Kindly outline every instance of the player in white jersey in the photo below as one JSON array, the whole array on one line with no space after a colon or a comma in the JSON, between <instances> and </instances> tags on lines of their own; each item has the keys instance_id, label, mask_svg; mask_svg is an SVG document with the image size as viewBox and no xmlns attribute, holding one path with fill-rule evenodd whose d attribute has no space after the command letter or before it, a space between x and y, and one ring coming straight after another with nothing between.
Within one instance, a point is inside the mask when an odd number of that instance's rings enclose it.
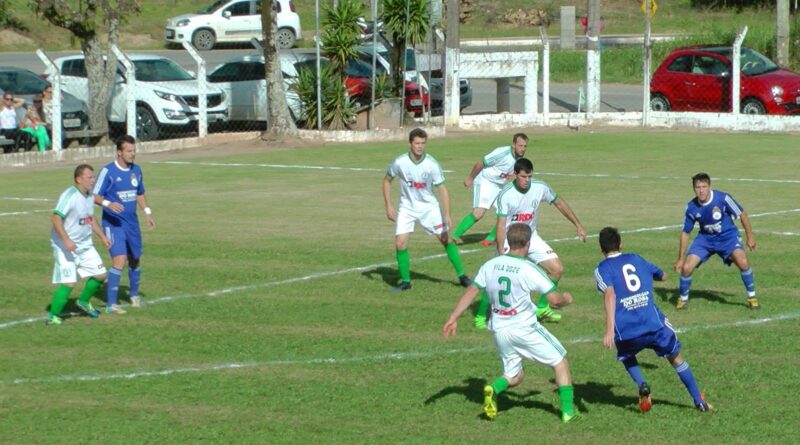
<instances>
[{"instance_id":1,"label":"player in white jersey","mask_svg":"<svg viewBox=\"0 0 800 445\"><path fill-rule=\"evenodd\" d=\"M573 386L565 349L553 335L537 322L536 307L531 300L531 293L550 296L551 300L563 305L571 304L573 300L571 293L556 291L556 286L546 273L525 258L529 250L532 231L527 224L512 224L508 230L509 250L507 254L495 257L484 264L478 272L472 285L465 291L442 329L445 338L455 334L457 329L457 320L463 312L467 310L480 291L484 289L491 302L492 316L488 327L493 333L497 350L503 365L503 375L484 387L484 412L490 420L497 416L497 395L509 388L520 383L523 379L522 358L530 359L553 368L561 400L562 422L568 422L579 416L573 406Z\"/></svg>"},{"instance_id":2,"label":"player in white jersey","mask_svg":"<svg viewBox=\"0 0 800 445\"><path fill-rule=\"evenodd\" d=\"M494 205L496 198L504 185L513 178L515 160L524 157L528 143L528 137L523 133L518 133L513 136L511 146L504 146L496 148L477 162L464 182L465 187L473 186L473 207L472 212L464 217L454 232L453 237L457 244L462 244L461 237L484 216L485 212ZM483 242L484 247L494 243L496 231L494 227Z\"/></svg>"},{"instance_id":3,"label":"player in white jersey","mask_svg":"<svg viewBox=\"0 0 800 445\"><path fill-rule=\"evenodd\" d=\"M410 271L410 259L407 247L410 235L414 231L415 223L419 223L427 233L436 235L445 248L448 258L455 270L462 286L469 286L471 281L464 272L458 248L449 236L448 230L451 225L449 196L445 184L445 179L441 166L433 157L424 152L428 134L418 127L409 133L409 152L399 156L391 163L383 180L383 193L387 218L396 223L396 254L401 283L391 290L396 291L403 291L411 289ZM393 208L391 194L391 183L395 178L399 178L401 195L398 209ZM433 192L435 185L441 198L442 208Z\"/></svg>"},{"instance_id":4,"label":"player in white jersey","mask_svg":"<svg viewBox=\"0 0 800 445\"><path fill-rule=\"evenodd\" d=\"M106 277L106 272L101 259L92 242L92 232L99 236L106 247L110 247L111 243L93 217L94 201L91 191L95 180L93 168L86 164L80 164L74 171L74 180L75 184L62 193L52 216L51 246L55 261L53 275L53 284L59 285L52 298L47 324L52 325L59 325L64 322L60 315L77 281L78 274L82 278L89 277L76 305L91 318L99 317L99 312L95 310L90 302L91 297L98 291Z\"/></svg>"}]
</instances>

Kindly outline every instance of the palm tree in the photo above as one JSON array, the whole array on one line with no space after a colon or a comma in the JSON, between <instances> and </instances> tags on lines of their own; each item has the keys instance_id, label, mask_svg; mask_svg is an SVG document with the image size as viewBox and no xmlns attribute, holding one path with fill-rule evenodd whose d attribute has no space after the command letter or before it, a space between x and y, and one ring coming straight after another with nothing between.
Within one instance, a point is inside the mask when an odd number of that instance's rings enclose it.
<instances>
[{"instance_id":1,"label":"palm tree","mask_svg":"<svg viewBox=\"0 0 800 445\"><path fill-rule=\"evenodd\" d=\"M429 13L426 0L383 0L383 11L382 18L391 43L392 91L393 95L399 96L404 84L403 61L407 44L415 44L424 42L429 31Z\"/></svg>"}]
</instances>

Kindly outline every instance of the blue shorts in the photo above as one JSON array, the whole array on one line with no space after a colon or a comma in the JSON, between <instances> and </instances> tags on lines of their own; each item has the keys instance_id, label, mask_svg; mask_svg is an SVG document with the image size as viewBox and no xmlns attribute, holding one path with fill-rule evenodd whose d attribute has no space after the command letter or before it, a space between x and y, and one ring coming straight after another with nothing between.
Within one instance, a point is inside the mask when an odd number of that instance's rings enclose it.
<instances>
[{"instance_id":1,"label":"blue shorts","mask_svg":"<svg viewBox=\"0 0 800 445\"><path fill-rule=\"evenodd\" d=\"M681 348L681 344L674 330L672 329L667 320L665 320L666 326L655 332L645 334L635 338L615 342L617 350L617 360L624 361L635 356L644 349L652 349L659 357L668 357L673 356L680 352Z\"/></svg>"},{"instance_id":2,"label":"blue shorts","mask_svg":"<svg viewBox=\"0 0 800 445\"><path fill-rule=\"evenodd\" d=\"M739 236L731 236L719 239L713 239L699 234L694 240L688 250L687 255L697 255L700 259L701 264L708 260L711 255L716 254L720 256L726 265L730 266L732 262L732 255L735 250L740 249L744 250Z\"/></svg>"},{"instance_id":3,"label":"blue shorts","mask_svg":"<svg viewBox=\"0 0 800 445\"><path fill-rule=\"evenodd\" d=\"M112 244L109 251L111 257L122 256L126 256L135 260L140 258L143 252L141 231L138 225L134 226L125 225L121 226L116 226L103 224L103 229L106 235L110 240Z\"/></svg>"}]
</instances>

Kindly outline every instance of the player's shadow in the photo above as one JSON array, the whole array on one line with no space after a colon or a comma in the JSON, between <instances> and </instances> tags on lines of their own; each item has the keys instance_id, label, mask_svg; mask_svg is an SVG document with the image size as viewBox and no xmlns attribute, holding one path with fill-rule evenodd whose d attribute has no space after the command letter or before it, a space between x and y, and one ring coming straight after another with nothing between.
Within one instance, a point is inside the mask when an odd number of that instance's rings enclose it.
<instances>
[{"instance_id":1,"label":"player's shadow","mask_svg":"<svg viewBox=\"0 0 800 445\"><path fill-rule=\"evenodd\" d=\"M371 280L374 280L376 275L380 277L388 286L396 286L400 281L400 276L397 269L386 267L378 267L373 269L362 272L362 276ZM420 273L411 271L410 275L412 282L418 280L423 280L435 283L441 283L448 282L448 280L444 280ZM457 285L459 284L454 280L452 282Z\"/></svg>"},{"instance_id":2,"label":"player's shadow","mask_svg":"<svg viewBox=\"0 0 800 445\"><path fill-rule=\"evenodd\" d=\"M484 234L476 233L466 234L461 237L462 242L461 245L463 246L481 243L486 237L489 233L482 233Z\"/></svg>"},{"instance_id":3,"label":"player's shadow","mask_svg":"<svg viewBox=\"0 0 800 445\"><path fill-rule=\"evenodd\" d=\"M525 393L517 393L513 389L502 393L498 397L498 412L506 411L516 408L521 408L542 410L552 413L556 416L560 415L559 410L555 407L548 403L529 399L542 393L539 391L532 390ZM446 387L426 399L424 404L429 405L449 395L460 395L468 402L473 403L479 407L482 407L484 398L483 391L484 386L488 384L485 380L476 378L469 378L464 380L462 385ZM485 417L481 412L478 417Z\"/></svg>"},{"instance_id":4,"label":"player's shadow","mask_svg":"<svg viewBox=\"0 0 800 445\"><path fill-rule=\"evenodd\" d=\"M639 412L638 402L639 402L638 394L633 383L630 384L631 391L631 395L616 395L612 390L616 385L607 384L590 381L585 383L573 383L575 398L575 403L581 412L587 412L586 404L603 404L615 406L635 412ZM684 404L679 404L654 397L652 399L654 405L666 405L680 407L695 407Z\"/></svg>"},{"instance_id":5,"label":"player's shadow","mask_svg":"<svg viewBox=\"0 0 800 445\"><path fill-rule=\"evenodd\" d=\"M735 297L732 293L703 290L692 290L690 296L690 300L695 299L703 299L711 302L729 305L739 306L743 306L744 302L729 301L728 297ZM667 303L674 306L676 304L679 297L680 288L656 288L655 292L657 296L662 303Z\"/></svg>"}]
</instances>

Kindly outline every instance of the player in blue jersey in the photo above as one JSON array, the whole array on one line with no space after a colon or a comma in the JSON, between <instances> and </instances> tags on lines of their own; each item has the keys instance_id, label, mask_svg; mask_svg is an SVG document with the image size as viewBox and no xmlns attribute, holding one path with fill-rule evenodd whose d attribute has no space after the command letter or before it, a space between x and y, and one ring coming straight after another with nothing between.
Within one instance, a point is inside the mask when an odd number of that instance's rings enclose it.
<instances>
[{"instance_id":1,"label":"player in blue jersey","mask_svg":"<svg viewBox=\"0 0 800 445\"><path fill-rule=\"evenodd\" d=\"M693 271L714 254L719 255L727 266L733 263L740 269L741 278L747 293L746 306L752 310L759 310L760 306L755 291L754 275L743 246L734 219L740 219L746 235L746 244L751 251L756 248L756 243L747 214L742 207L731 195L711 188L711 179L707 173L699 173L691 178L696 197L688 202L685 213L684 225L680 237L678 258L674 266L675 272L680 273L680 297L676 305L678 310L687 308ZM699 226L699 232L687 252L688 238L696 222Z\"/></svg>"},{"instance_id":2,"label":"player in blue jersey","mask_svg":"<svg viewBox=\"0 0 800 445\"><path fill-rule=\"evenodd\" d=\"M652 406L651 391L635 356L644 349L652 349L658 356L665 357L673 367L690 394L697 409L704 412L714 408L704 401L688 363L680 355L681 344L668 320L655 304L653 284L654 279L666 282L667 274L637 254L621 252L621 236L615 227L604 227L599 234L599 244L605 259L599 263L594 272L598 290L603 293L606 318L603 345L609 349L615 345L617 350L617 360L621 361L639 389L639 407L642 412L648 412Z\"/></svg>"},{"instance_id":3,"label":"player in blue jersey","mask_svg":"<svg viewBox=\"0 0 800 445\"><path fill-rule=\"evenodd\" d=\"M112 266L108 275L106 312L120 314L126 313L118 304L118 291L123 268L127 259L131 306L139 307L141 303L139 289L141 270L140 261L143 250L141 231L137 213L137 206L143 209L147 223L152 228L156 228L152 213L146 199L142 171L139 165L134 163L136 153L135 140L132 136L125 135L118 138L116 142L116 160L108 164L101 170L94 188L94 202L103 207L102 225L107 237L111 240L112 244L109 250L112 261Z\"/></svg>"}]
</instances>

